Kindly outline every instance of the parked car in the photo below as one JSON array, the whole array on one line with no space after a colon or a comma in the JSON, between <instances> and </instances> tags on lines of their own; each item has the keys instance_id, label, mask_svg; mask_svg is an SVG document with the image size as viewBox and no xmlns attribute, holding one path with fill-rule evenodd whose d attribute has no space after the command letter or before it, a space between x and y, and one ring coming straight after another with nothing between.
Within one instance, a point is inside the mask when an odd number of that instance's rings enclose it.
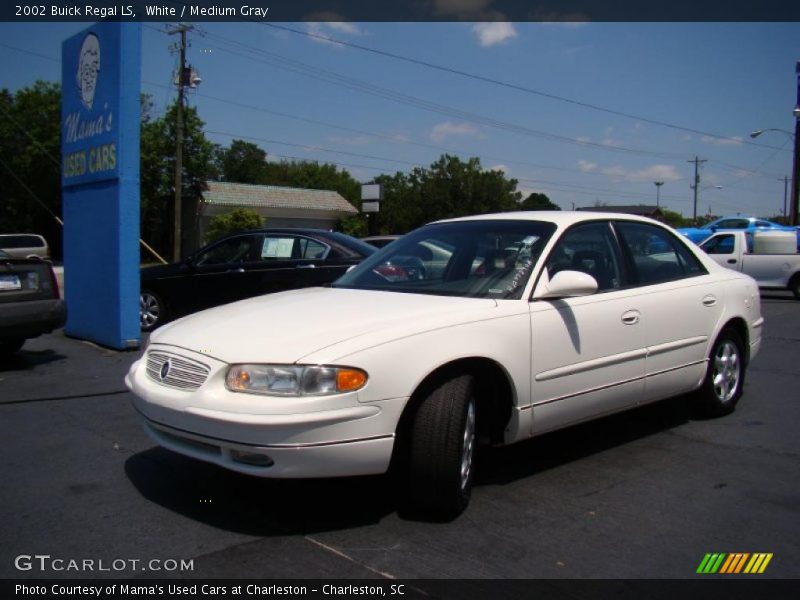
<instances>
[{"instance_id":1,"label":"parked car","mask_svg":"<svg viewBox=\"0 0 800 600\"><path fill-rule=\"evenodd\" d=\"M376 236L369 236L361 238L360 237L361 241L368 243L378 248L382 248L391 243L395 241L401 237L400 235L378 235Z\"/></svg>"},{"instance_id":2,"label":"parked car","mask_svg":"<svg viewBox=\"0 0 800 600\"><path fill-rule=\"evenodd\" d=\"M735 217L723 217L709 223L702 227L690 228L678 228L679 232L695 243L699 243L717 231L724 230L742 230L751 232L766 230L791 231L798 235L797 228L787 226L754 217L733 216Z\"/></svg>"},{"instance_id":3,"label":"parked car","mask_svg":"<svg viewBox=\"0 0 800 600\"><path fill-rule=\"evenodd\" d=\"M57 283L50 263L38 259L15 258L5 251L0 251L0 356L10 354L20 349L26 340L54 330L64 325L66 317L65 303L61 300Z\"/></svg>"},{"instance_id":4,"label":"parked car","mask_svg":"<svg viewBox=\"0 0 800 600\"><path fill-rule=\"evenodd\" d=\"M50 255L49 247L45 239L41 235L33 234L0 234L0 250L2 250L12 257L17 258L34 258L49 259Z\"/></svg>"},{"instance_id":5,"label":"parked car","mask_svg":"<svg viewBox=\"0 0 800 600\"><path fill-rule=\"evenodd\" d=\"M717 232L699 245L711 258L724 267L742 272L753 277L761 289L782 289L791 291L796 299L800 299L800 255L797 251L795 235L790 231L759 231L752 233L741 231Z\"/></svg>"},{"instance_id":6,"label":"parked car","mask_svg":"<svg viewBox=\"0 0 800 600\"><path fill-rule=\"evenodd\" d=\"M152 330L170 319L211 307L254 296L292 289L326 284L335 280L348 269L376 251L374 247L344 234L314 229L268 229L241 232L216 240L179 263L141 268L140 318L142 330Z\"/></svg>"},{"instance_id":7,"label":"parked car","mask_svg":"<svg viewBox=\"0 0 800 600\"><path fill-rule=\"evenodd\" d=\"M521 212L446 220L422 227L366 259L328 288L305 289L255 298L212 309L156 330L143 357L133 365L125 378L146 431L159 444L174 451L249 475L280 478L349 476L393 472L404 481L412 508L446 516L457 515L469 502L478 441L499 446L686 392L696 392L697 407L710 415L730 414L742 394L746 367L760 349L763 322L757 286L751 277L723 268L667 226L643 217L604 213ZM385 270L385 266L405 262L409 256L421 260L422 271Z\"/></svg>"}]
</instances>

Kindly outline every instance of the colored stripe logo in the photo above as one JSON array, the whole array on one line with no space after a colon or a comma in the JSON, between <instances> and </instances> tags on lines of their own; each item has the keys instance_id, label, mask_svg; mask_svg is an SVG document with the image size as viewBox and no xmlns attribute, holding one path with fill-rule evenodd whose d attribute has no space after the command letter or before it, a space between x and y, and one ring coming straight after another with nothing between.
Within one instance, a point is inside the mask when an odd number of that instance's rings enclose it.
<instances>
[{"instance_id":1,"label":"colored stripe logo","mask_svg":"<svg viewBox=\"0 0 800 600\"><path fill-rule=\"evenodd\" d=\"M773 556L773 553L706 553L696 572L700 574L762 574L766 569Z\"/></svg>"}]
</instances>

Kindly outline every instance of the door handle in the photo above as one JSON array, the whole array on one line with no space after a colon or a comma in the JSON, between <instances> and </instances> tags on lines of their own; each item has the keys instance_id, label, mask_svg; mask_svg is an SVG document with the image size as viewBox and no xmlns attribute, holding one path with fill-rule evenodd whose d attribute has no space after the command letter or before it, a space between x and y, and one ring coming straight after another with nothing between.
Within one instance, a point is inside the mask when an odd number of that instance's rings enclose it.
<instances>
[{"instance_id":1,"label":"door handle","mask_svg":"<svg viewBox=\"0 0 800 600\"><path fill-rule=\"evenodd\" d=\"M717 302L717 298L713 295L709 294L709 295L705 296L702 300L703 305L709 307L715 306Z\"/></svg>"},{"instance_id":2,"label":"door handle","mask_svg":"<svg viewBox=\"0 0 800 600\"><path fill-rule=\"evenodd\" d=\"M301 265L298 265L297 268L300 269L312 269L316 268L316 265L314 264L305 264Z\"/></svg>"},{"instance_id":3,"label":"door handle","mask_svg":"<svg viewBox=\"0 0 800 600\"><path fill-rule=\"evenodd\" d=\"M633 325L639 322L640 317L640 313L635 310L631 310L626 312L621 316L621 320L624 324L629 325Z\"/></svg>"},{"instance_id":4,"label":"door handle","mask_svg":"<svg viewBox=\"0 0 800 600\"><path fill-rule=\"evenodd\" d=\"M231 273L243 273L245 272L244 268L238 268L236 269L230 269L226 272Z\"/></svg>"},{"instance_id":5,"label":"door handle","mask_svg":"<svg viewBox=\"0 0 800 600\"><path fill-rule=\"evenodd\" d=\"M737 260L735 259L728 259L727 262L729 264L736 264Z\"/></svg>"}]
</instances>

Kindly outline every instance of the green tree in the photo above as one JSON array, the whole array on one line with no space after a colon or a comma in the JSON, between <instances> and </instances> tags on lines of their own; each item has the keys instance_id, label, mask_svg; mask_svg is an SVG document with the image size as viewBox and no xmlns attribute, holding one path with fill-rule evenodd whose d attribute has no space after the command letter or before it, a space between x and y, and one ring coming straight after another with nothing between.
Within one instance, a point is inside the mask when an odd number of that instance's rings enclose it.
<instances>
[{"instance_id":1,"label":"green tree","mask_svg":"<svg viewBox=\"0 0 800 600\"><path fill-rule=\"evenodd\" d=\"M561 208L556 204L552 202L546 194L533 192L521 202L520 207L523 210L561 210Z\"/></svg>"},{"instance_id":2,"label":"green tree","mask_svg":"<svg viewBox=\"0 0 800 600\"><path fill-rule=\"evenodd\" d=\"M267 180L268 167L266 161L267 153L255 144L234 138L229 147L220 149L218 153L217 162L219 174L224 181L251 184L265 184Z\"/></svg>"},{"instance_id":3,"label":"green tree","mask_svg":"<svg viewBox=\"0 0 800 600\"><path fill-rule=\"evenodd\" d=\"M663 216L661 221L675 228L692 226L692 222L690 218L685 218L679 213L662 207L661 211Z\"/></svg>"},{"instance_id":4,"label":"green tree","mask_svg":"<svg viewBox=\"0 0 800 600\"><path fill-rule=\"evenodd\" d=\"M208 229L206 233L206 237L209 242L228 234L243 230L256 229L263 227L263 220L254 210L247 208L237 208L214 217L210 220Z\"/></svg>"},{"instance_id":5,"label":"green tree","mask_svg":"<svg viewBox=\"0 0 800 600\"><path fill-rule=\"evenodd\" d=\"M140 179L141 183L141 229L143 239L163 254L170 254L173 226L177 105L176 101L167 110L163 117L157 118L146 117L142 124L141 133ZM204 122L200 119L196 107L185 107L183 113L184 117L182 165L182 231L186 235L197 230L197 206L206 181L216 179L217 173L213 160L217 147L207 139L203 132ZM185 236L183 245L186 250L196 246L198 241Z\"/></svg>"},{"instance_id":6,"label":"green tree","mask_svg":"<svg viewBox=\"0 0 800 600\"><path fill-rule=\"evenodd\" d=\"M518 210L521 195L516 189L517 181L506 177L501 170L483 170L477 157L465 161L450 155L443 155L428 168L416 168L406 175L399 172L392 176L380 176L374 180L383 185L384 195L379 220L381 233L404 233L433 220L477 214Z\"/></svg>"},{"instance_id":7,"label":"green tree","mask_svg":"<svg viewBox=\"0 0 800 600\"><path fill-rule=\"evenodd\" d=\"M6 89L0 90L0 178L0 232L29 232L42 234L48 241L54 258L61 259L62 229L53 215L61 217L60 152L60 86L56 83L37 81L33 86L20 89L13 94Z\"/></svg>"}]
</instances>

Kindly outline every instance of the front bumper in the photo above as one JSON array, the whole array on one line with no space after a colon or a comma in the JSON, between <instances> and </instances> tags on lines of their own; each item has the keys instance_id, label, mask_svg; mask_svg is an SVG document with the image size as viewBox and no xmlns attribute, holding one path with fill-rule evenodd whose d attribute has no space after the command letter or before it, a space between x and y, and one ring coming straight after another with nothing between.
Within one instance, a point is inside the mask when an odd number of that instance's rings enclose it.
<instances>
[{"instance_id":1,"label":"front bumper","mask_svg":"<svg viewBox=\"0 0 800 600\"><path fill-rule=\"evenodd\" d=\"M279 478L307 478L363 475L387 472L391 459L396 428L407 397L359 404L358 393L316 397L278 398L231 392L224 387L225 364L203 356L202 361L211 368L204 385L193 391L174 389L154 381L146 372L145 357L133 365L124 381L134 394L133 405L140 416L147 434L165 448L239 472L255 476ZM182 350L183 355L197 360L199 355Z\"/></svg>"}]
</instances>

